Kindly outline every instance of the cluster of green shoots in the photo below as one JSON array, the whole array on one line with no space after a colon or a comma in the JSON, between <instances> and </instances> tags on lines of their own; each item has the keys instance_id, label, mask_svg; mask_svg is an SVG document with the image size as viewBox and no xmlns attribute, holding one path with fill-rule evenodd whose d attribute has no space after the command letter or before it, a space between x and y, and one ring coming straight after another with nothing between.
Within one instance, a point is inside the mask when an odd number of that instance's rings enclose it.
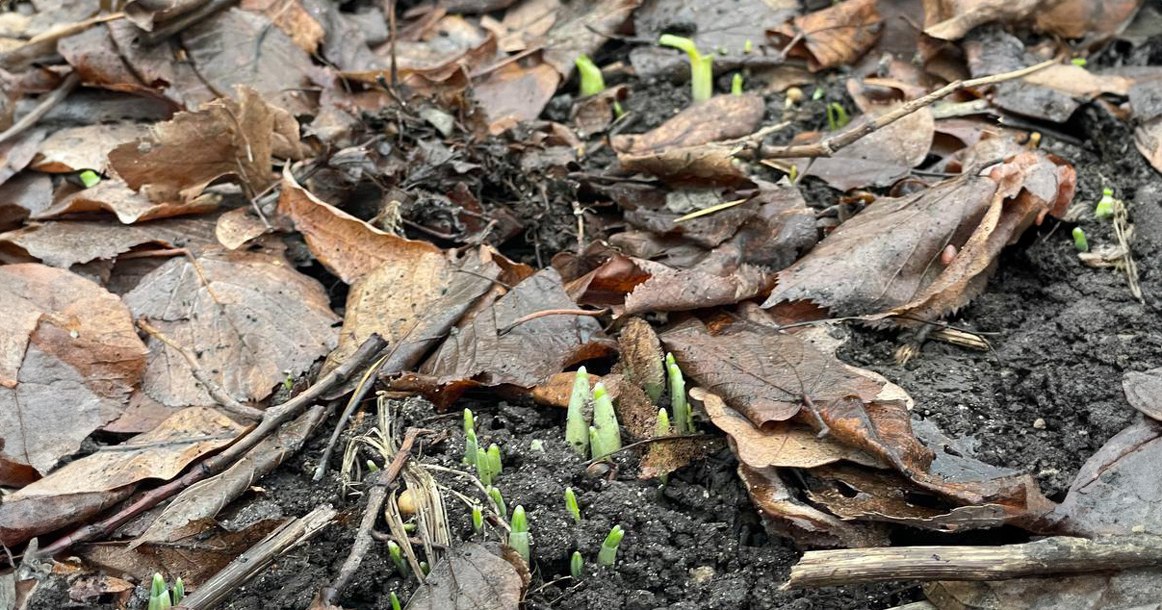
<instances>
[{"instance_id":1,"label":"cluster of green shoots","mask_svg":"<svg viewBox=\"0 0 1162 610\"><path fill-rule=\"evenodd\" d=\"M148 606L148 610L165 610L181 603L185 596L184 587L184 583L180 577L176 579L172 590L172 594L165 580L160 573L155 573L152 579Z\"/></svg>"},{"instance_id":2,"label":"cluster of green shoots","mask_svg":"<svg viewBox=\"0 0 1162 610\"><path fill-rule=\"evenodd\" d=\"M462 462L467 465L475 467L481 483L487 487L492 485L493 481L502 471L500 448L494 442L486 449L479 446L475 430L474 415L470 409L464 409L463 416L463 422L465 434L465 454Z\"/></svg>"},{"instance_id":3,"label":"cluster of green shoots","mask_svg":"<svg viewBox=\"0 0 1162 610\"><path fill-rule=\"evenodd\" d=\"M578 454L584 456L589 455L594 459L604 458L621 449L620 428L613 405L604 384L600 383L595 384L590 395L588 375L584 367L579 367L568 406L566 421L566 440ZM587 422L585 416L585 404L590 398L593 404L592 426Z\"/></svg>"},{"instance_id":4,"label":"cluster of green shoots","mask_svg":"<svg viewBox=\"0 0 1162 610\"><path fill-rule=\"evenodd\" d=\"M1098 201L1094 209L1094 216L1099 220L1107 220L1111 218L1115 215L1119 205L1123 205L1120 200L1114 197L1114 192L1112 188L1104 187L1102 196ZM1085 252L1089 251L1089 244L1085 233L1081 227L1075 227L1072 231L1072 235L1075 247L1079 252Z\"/></svg>"},{"instance_id":5,"label":"cluster of green shoots","mask_svg":"<svg viewBox=\"0 0 1162 610\"><path fill-rule=\"evenodd\" d=\"M619 526L615 525L605 539L598 553L597 564L602 567L612 567L615 563L617 551L625 532ZM567 511L578 525L582 522L582 517L576 495L571 487L566 487L564 494L564 498ZM582 576L584 568L584 560L580 551L574 551L570 559L570 574L574 579L578 579Z\"/></svg>"}]
</instances>

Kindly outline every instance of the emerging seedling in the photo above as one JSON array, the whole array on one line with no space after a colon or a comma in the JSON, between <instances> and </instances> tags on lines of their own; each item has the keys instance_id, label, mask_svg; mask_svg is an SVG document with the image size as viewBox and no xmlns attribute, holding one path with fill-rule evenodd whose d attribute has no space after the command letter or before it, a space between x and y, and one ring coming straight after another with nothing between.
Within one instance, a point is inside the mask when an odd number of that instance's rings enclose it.
<instances>
[{"instance_id":1,"label":"emerging seedling","mask_svg":"<svg viewBox=\"0 0 1162 610\"><path fill-rule=\"evenodd\" d=\"M598 565L604 567L610 567L614 565L616 557L617 550L624 535L623 531L619 525L615 525L605 539L599 552L597 560Z\"/></svg>"},{"instance_id":2,"label":"emerging seedling","mask_svg":"<svg viewBox=\"0 0 1162 610\"><path fill-rule=\"evenodd\" d=\"M475 430L473 412L469 409L464 409L464 429L466 438L465 441L465 455L462 462L468 465L475 465L478 445Z\"/></svg>"},{"instance_id":3,"label":"emerging seedling","mask_svg":"<svg viewBox=\"0 0 1162 610\"><path fill-rule=\"evenodd\" d=\"M684 377L673 356L670 352L666 357L666 365L669 383L671 402L674 414L673 423L676 430L679 434L687 434L693 430L693 421L686 393Z\"/></svg>"},{"instance_id":4,"label":"emerging seedling","mask_svg":"<svg viewBox=\"0 0 1162 610\"><path fill-rule=\"evenodd\" d=\"M589 382L586 370L583 366L578 369L567 410L565 439L579 455L586 456L589 452L589 427L585 419L584 410L585 404L590 394Z\"/></svg>"},{"instance_id":5,"label":"emerging seedling","mask_svg":"<svg viewBox=\"0 0 1162 610\"><path fill-rule=\"evenodd\" d=\"M743 92L743 77L741 73L735 73L732 78L732 82L731 91L732 95L741 96Z\"/></svg>"},{"instance_id":6,"label":"emerging seedling","mask_svg":"<svg viewBox=\"0 0 1162 610\"><path fill-rule=\"evenodd\" d=\"M582 54L574 61L578 71L580 79L580 88L579 93L581 97L586 97L598 94L605 90L605 85L603 76L600 70L587 55Z\"/></svg>"},{"instance_id":7,"label":"emerging seedling","mask_svg":"<svg viewBox=\"0 0 1162 610\"><path fill-rule=\"evenodd\" d=\"M595 384L593 395L594 409L591 442L592 457L596 459L606 456L621 449L620 428L612 402L603 383ZM595 438L598 444L592 443Z\"/></svg>"},{"instance_id":8,"label":"emerging seedling","mask_svg":"<svg viewBox=\"0 0 1162 610\"><path fill-rule=\"evenodd\" d=\"M483 529L483 515L482 508L478 503L472 507L471 518L473 529L476 533L481 533Z\"/></svg>"},{"instance_id":9,"label":"emerging seedling","mask_svg":"<svg viewBox=\"0 0 1162 610\"><path fill-rule=\"evenodd\" d=\"M166 583L163 577L159 573L155 573L152 578L148 610L166 610L172 606L171 597Z\"/></svg>"},{"instance_id":10,"label":"emerging seedling","mask_svg":"<svg viewBox=\"0 0 1162 610\"><path fill-rule=\"evenodd\" d=\"M698 50L695 44L691 39L666 34L659 37L659 44L679 49L687 53L691 67L691 82L693 103L698 103L709 99L713 94L713 55L702 55Z\"/></svg>"},{"instance_id":11,"label":"emerging seedling","mask_svg":"<svg viewBox=\"0 0 1162 610\"><path fill-rule=\"evenodd\" d=\"M581 523L581 515L576 495L571 487L566 487L564 494L566 509L573 518L576 523Z\"/></svg>"},{"instance_id":12,"label":"emerging seedling","mask_svg":"<svg viewBox=\"0 0 1162 610\"><path fill-rule=\"evenodd\" d=\"M397 594L393 590L389 597L392 610L402 610L402 606L401 601Z\"/></svg>"},{"instance_id":13,"label":"emerging seedling","mask_svg":"<svg viewBox=\"0 0 1162 610\"><path fill-rule=\"evenodd\" d=\"M530 559L530 539L526 514L522 505L518 505L514 510L511 522L511 531L508 538L508 546L514 550L528 563Z\"/></svg>"},{"instance_id":14,"label":"emerging seedling","mask_svg":"<svg viewBox=\"0 0 1162 610\"><path fill-rule=\"evenodd\" d=\"M1094 214L1096 218L1101 219L1111 218L1115 212L1115 199L1111 188L1107 187L1103 189L1103 195L1099 200L1095 207Z\"/></svg>"},{"instance_id":15,"label":"emerging seedling","mask_svg":"<svg viewBox=\"0 0 1162 610\"><path fill-rule=\"evenodd\" d=\"M667 411L663 408L659 408L656 421L655 430L655 436L662 437L670 435L671 431L670 420Z\"/></svg>"},{"instance_id":16,"label":"emerging seedling","mask_svg":"<svg viewBox=\"0 0 1162 610\"><path fill-rule=\"evenodd\" d=\"M483 448L477 447L476 456L476 466L478 478L485 487L492 485L494 472L487 451Z\"/></svg>"},{"instance_id":17,"label":"emerging seedling","mask_svg":"<svg viewBox=\"0 0 1162 610\"><path fill-rule=\"evenodd\" d=\"M827 118L830 131L836 131L843 128L850 123L850 117L844 107L840 104L836 102L832 102L827 105Z\"/></svg>"},{"instance_id":18,"label":"emerging seedling","mask_svg":"<svg viewBox=\"0 0 1162 610\"><path fill-rule=\"evenodd\" d=\"M1089 245L1085 233L1081 227L1075 227L1072 232L1075 248L1080 252L1089 252Z\"/></svg>"},{"instance_id":19,"label":"emerging seedling","mask_svg":"<svg viewBox=\"0 0 1162 610\"><path fill-rule=\"evenodd\" d=\"M101 180L101 176L96 172L92 170L83 170L78 174L78 178L85 188L91 188L97 185Z\"/></svg>"},{"instance_id":20,"label":"emerging seedling","mask_svg":"<svg viewBox=\"0 0 1162 610\"><path fill-rule=\"evenodd\" d=\"M173 604L177 605L181 603L185 596L184 587L184 583L181 577L178 577L174 584L172 594L172 600Z\"/></svg>"},{"instance_id":21,"label":"emerging seedling","mask_svg":"<svg viewBox=\"0 0 1162 610\"><path fill-rule=\"evenodd\" d=\"M499 447L494 443L489 446L487 453L490 468L494 477L498 475L502 472L502 466L501 455Z\"/></svg>"},{"instance_id":22,"label":"emerging seedling","mask_svg":"<svg viewBox=\"0 0 1162 610\"><path fill-rule=\"evenodd\" d=\"M571 557L570 564L570 574L575 580L581 578L583 571L583 557L579 551L574 551Z\"/></svg>"},{"instance_id":23,"label":"emerging seedling","mask_svg":"<svg viewBox=\"0 0 1162 610\"><path fill-rule=\"evenodd\" d=\"M489 497L493 504L497 514L502 520L507 520L508 518L507 508L499 489L491 486L488 490Z\"/></svg>"},{"instance_id":24,"label":"emerging seedling","mask_svg":"<svg viewBox=\"0 0 1162 610\"><path fill-rule=\"evenodd\" d=\"M389 540L387 544L389 555L397 570L402 577L406 578L410 572L407 564L402 554L402 549L394 540Z\"/></svg>"}]
</instances>

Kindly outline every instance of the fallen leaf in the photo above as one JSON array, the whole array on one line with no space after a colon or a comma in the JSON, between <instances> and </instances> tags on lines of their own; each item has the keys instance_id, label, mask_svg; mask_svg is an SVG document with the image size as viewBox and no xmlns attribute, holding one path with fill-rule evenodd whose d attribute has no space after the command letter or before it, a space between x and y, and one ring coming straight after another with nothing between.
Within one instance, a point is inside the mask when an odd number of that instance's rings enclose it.
<instances>
[{"instance_id":1,"label":"fallen leaf","mask_svg":"<svg viewBox=\"0 0 1162 610\"><path fill-rule=\"evenodd\" d=\"M335 315L331 312L327 295L317 281L296 272L281 256L257 252L209 252L194 258L175 257L144 277L124 299L135 317L146 318L172 340L198 356L202 370L216 379L225 392L240 402L263 400L288 374L299 375L318 359L336 346ZM195 378L183 357L151 337L151 352L141 389L160 402L170 407L213 404L213 399Z\"/></svg>"},{"instance_id":2,"label":"fallen leaf","mask_svg":"<svg viewBox=\"0 0 1162 610\"><path fill-rule=\"evenodd\" d=\"M48 220L91 212L112 212L121 223L130 224L179 216L202 214L217 209L222 197L211 193L202 194L188 201L158 202L151 201L145 194L136 192L119 179L103 180L96 186L67 195L48 208L34 215L33 220Z\"/></svg>"},{"instance_id":3,"label":"fallen leaf","mask_svg":"<svg viewBox=\"0 0 1162 610\"><path fill-rule=\"evenodd\" d=\"M286 112L265 103L256 91L242 86L237 93L239 100L221 99L206 105L201 111L178 113L172 120L154 125L150 137L116 147L109 154L110 165L132 190L140 192L156 203L179 203L192 201L211 183L223 177L230 177L241 183L250 197L260 193L274 182L271 168L274 158L299 158L302 154L297 122Z\"/></svg>"},{"instance_id":4,"label":"fallen leaf","mask_svg":"<svg viewBox=\"0 0 1162 610\"><path fill-rule=\"evenodd\" d=\"M263 14L276 26L281 30L300 48L308 54L314 54L326 35L325 29L303 4L300 0L245 0L239 5L243 10Z\"/></svg>"},{"instance_id":5,"label":"fallen leaf","mask_svg":"<svg viewBox=\"0 0 1162 610\"><path fill-rule=\"evenodd\" d=\"M1077 38L1088 36L1098 39L1106 38L1120 31L1136 13L1142 0L924 0L924 34L945 40L958 40L979 25L994 22L1016 24L1032 19L1038 29L1063 38Z\"/></svg>"},{"instance_id":6,"label":"fallen leaf","mask_svg":"<svg viewBox=\"0 0 1162 610\"><path fill-rule=\"evenodd\" d=\"M28 166L35 156L40 144L47 135L47 130L43 128L32 128L19 135L0 144L0 186Z\"/></svg>"},{"instance_id":7,"label":"fallen leaf","mask_svg":"<svg viewBox=\"0 0 1162 610\"><path fill-rule=\"evenodd\" d=\"M0 244L19 249L22 256L34 258L48 265L67 269L74 265L100 259L111 260L132 249L147 244L157 244L166 248L185 248L197 252L214 242L213 219L199 218L165 220L129 225L92 221L66 221L31 224L15 231L0 234Z\"/></svg>"},{"instance_id":8,"label":"fallen leaf","mask_svg":"<svg viewBox=\"0 0 1162 610\"><path fill-rule=\"evenodd\" d=\"M593 55L608 39L607 33L617 32L631 17L633 13L641 4L643 0L579 0L569 2L557 13L556 20L547 35L542 56L543 60L559 72L563 78L569 78L575 69L575 59L582 54Z\"/></svg>"},{"instance_id":9,"label":"fallen leaf","mask_svg":"<svg viewBox=\"0 0 1162 610\"><path fill-rule=\"evenodd\" d=\"M618 162L624 171L650 174L673 185L720 186L737 186L750 184L750 177L736 160L737 147L713 144L684 147L673 147L639 154L629 153L618 154Z\"/></svg>"},{"instance_id":10,"label":"fallen leaf","mask_svg":"<svg viewBox=\"0 0 1162 610\"><path fill-rule=\"evenodd\" d=\"M513 63L491 72L485 80L474 84L473 89L474 97L489 118L492 133L498 133L515 122L526 122L536 119L555 92L561 79L560 74L550 66L542 63L526 68L517 63Z\"/></svg>"},{"instance_id":11,"label":"fallen leaf","mask_svg":"<svg viewBox=\"0 0 1162 610\"><path fill-rule=\"evenodd\" d=\"M623 313L634 314L655 311L684 311L732 304L768 293L774 284L774 273L767 269L739 262L742 254L735 248L725 245L691 269L673 269L663 264L645 260L636 260L635 264L650 275L649 279L637 285L625 298Z\"/></svg>"},{"instance_id":12,"label":"fallen leaf","mask_svg":"<svg viewBox=\"0 0 1162 610\"><path fill-rule=\"evenodd\" d=\"M110 151L123 143L135 140L146 135L149 130L148 126L136 123L113 123L60 129L52 133L41 143L36 156L29 166L34 170L51 173L68 173L89 169L103 174L106 169L106 157Z\"/></svg>"},{"instance_id":13,"label":"fallen leaf","mask_svg":"<svg viewBox=\"0 0 1162 610\"><path fill-rule=\"evenodd\" d=\"M106 575L85 575L74 581L69 589L69 597L71 601L95 604L99 602L98 598L104 595L114 595L121 597L120 593L125 595L123 604L128 602L128 597L135 588L134 584L126 580Z\"/></svg>"},{"instance_id":14,"label":"fallen leaf","mask_svg":"<svg viewBox=\"0 0 1162 610\"><path fill-rule=\"evenodd\" d=\"M131 74L150 86L158 93L173 101L176 106L192 111L219 97L198 74L190 61L174 61L174 57L184 52L179 41L172 39L155 44L148 44L141 40L140 29L126 19L105 23L111 38L125 64L129 66ZM125 82L118 73L107 73L102 76L108 82L121 83ZM118 89L123 87L113 85Z\"/></svg>"},{"instance_id":15,"label":"fallen leaf","mask_svg":"<svg viewBox=\"0 0 1162 610\"><path fill-rule=\"evenodd\" d=\"M883 128L874 131L828 157L787 160L797 166L799 175L818 177L834 188L845 191L856 188L875 186L880 187L888 186L907 175L927 158L934 133L935 121L929 108L922 108ZM876 105L865 109L866 114L862 121L854 121L846 130L856 130L863 126L863 121L868 121L897 109L899 105Z\"/></svg>"},{"instance_id":16,"label":"fallen leaf","mask_svg":"<svg viewBox=\"0 0 1162 610\"><path fill-rule=\"evenodd\" d=\"M214 232L215 236L220 244L230 250L235 250L272 231L274 226L269 226L259 218L252 207L242 207L225 212L218 217Z\"/></svg>"},{"instance_id":17,"label":"fallen leaf","mask_svg":"<svg viewBox=\"0 0 1162 610\"><path fill-rule=\"evenodd\" d=\"M377 270L386 266L410 272L417 268L428 268L427 274L437 273L447 265L446 256L440 249L428 242L411 240L379 230L319 199L297 183L289 172L284 172L278 211L290 219L298 231L302 233L313 254L325 267L349 285Z\"/></svg>"},{"instance_id":18,"label":"fallen leaf","mask_svg":"<svg viewBox=\"0 0 1162 610\"><path fill-rule=\"evenodd\" d=\"M1127 399L1131 406L1148 416L1156 420L1162 420L1162 368L1156 368L1144 372L1130 371L1124 374L1122 384Z\"/></svg>"},{"instance_id":19,"label":"fallen leaf","mask_svg":"<svg viewBox=\"0 0 1162 610\"><path fill-rule=\"evenodd\" d=\"M667 120L655 129L640 135L619 135L611 137L611 143L616 152L636 155L676 147L693 146L746 136L754 132L761 122L765 111L764 99L755 95L717 95L700 104L692 105Z\"/></svg>"},{"instance_id":20,"label":"fallen leaf","mask_svg":"<svg viewBox=\"0 0 1162 610\"><path fill-rule=\"evenodd\" d=\"M1025 151L979 175L970 174L947 180L925 191L901 198L880 199L832 232L808 254L778 274L778 283L763 306L768 308L784 302L807 301L825 307L838 316L884 316L892 313L932 320L964 304L979 292L1000 250L1046 214L1061 215L1073 196L1075 176L1073 169L1058 158ZM950 245L958 252L948 265L940 261L941 253Z\"/></svg>"},{"instance_id":21,"label":"fallen leaf","mask_svg":"<svg viewBox=\"0 0 1162 610\"><path fill-rule=\"evenodd\" d=\"M665 390L666 374L663 365L664 356L659 339L649 323L639 317L632 317L625 321L618 338L620 362L625 378L631 383L644 390L651 400L656 403Z\"/></svg>"},{"instance_id":22,"label":"fallen leaf","mask_svg":"<svg viewBox=\"0 0 1162 610\"><path fill-rule=\"evenodd\" d=\"M1046 578L1025 578L995 581L943 581L925 584L925 595L943 610L1054 610L1065 608L1072 610L1151 610L1162 596L1162 585L1157 568L1142 568L1099 574L1075 576L1057 575Z\"/></svg>"},{"instance_id":23,"label":"fallen leaf","mask_svg":"<svg viewBox=\"0 0 1162 610\"><path fill-rule=\"evenodd\" d=\"M605 343L599 323L591 316L549 315L511 326L524 316L546 310L576 309L577 305L567 297L557 272L549 267L516 285L512 290L459 326L419 370L422 374L434 376L447 393L440 399L444 403L472 385L496 386L504 384L527 388L538 386L571 364L608 352L610 346Z\"/></svg>"},{"instance_id":24,"label":"fallen leaf","mask_svg":"<svg viewBox=\"0 0 1162 610\"><path fill-rule=\"evenodd\" d=\"M6 452L11 458L46 475L61 458L76 452L87 435L116 417L128 399L130 389L141 380L146 353L124 304L114 295L94 283L69 272L37 264L0 265L0 310L4 310L6 322L0 330L0 411L10 415L0 419L0 438L6 439Z\"/></svg>"},{"instance_id":25,"label":"fallen leaf","mask_svg":"<svg viewBox=\"0 0 1162 610\"><path fill-rule=\"evenodd\" d=\"M97 452L73 462L8 496L0 507L0 522L13 525L0 528L4 544L11 546L35 536L84 519L131 492L136 483L151 478L167 480L176 476L189 464L200 457L229 444L244 428L213 409L196 407L177 412L151 432L140 435L121 445Z\"/></svg>"},{"instance_id":26,"label":"fallen leaf","mask_svg":"<svg viewBox=\"0 0 1162 610\"><path fill-rule=\"evenodd\" d=\"M32 172L23 172L0 185L0 230L7 230L19 228L25 220L49 207L52 201L52 178L43 174Z\"/></svg>"},{"instance_id":27,"label":"fallen leaf","mask_svg":"<svg viewBox=\"0 0 1162 610\"><path fill-rule=\"evenodd\" d=\"M521 577L509 562L476 543L468 543L450 550L432 569L425 582L425 586L418 588L408 603L408 608L414 610L515 610L519 607L523 586Z\"/></svg>"},{"instance_id":28,"label":"fallen leaf","mask_svg":"<svg viewBox=\"0 0 1162 610\"><path fill-rule=\"evenodd\" d=\"M101 87L109 90L140 95L158 96L159 92L142 81L125 62L114 42L110 29L104 25L98 25L75 35L60 40L57 44L57 50L65 60L81 77L86 86Z\"/></svg>"},{"instance_id":29,"label":"fallen leaf","mask_svg":"<svg viewBox=\"0 0 1162 610\"><path fill-rule=\"evenodd\" d=\"M846 0L830 7L797 17L788 22L769 31L777 47L786 49L787 56L807 59L809 69L814 72L833 67L853 63L875 44L882 26L876 0Z\"/></svg>"}]
</instances>

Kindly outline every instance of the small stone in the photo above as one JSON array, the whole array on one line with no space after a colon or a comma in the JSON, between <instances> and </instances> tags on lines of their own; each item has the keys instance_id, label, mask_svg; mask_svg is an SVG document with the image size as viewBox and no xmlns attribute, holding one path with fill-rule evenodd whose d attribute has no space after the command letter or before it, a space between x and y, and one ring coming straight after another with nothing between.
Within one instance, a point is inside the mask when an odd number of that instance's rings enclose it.
<instances>
[{"instance_id":1,"label":"small stone","mask_svg":"<svg viewBox=\"0 0 1162 610\"><path fill-rule=\"evenodd\" d=\"M715 574L714 568L709 566L699 566L701 567L691 568L689 572L692 582L696 584L704 584L712 580Z\"/></svg>"},{"instance_id":2,"label":"small stone","mask_svg":"<svg viewBox=\"0 0 1162 610\"><path fill-rule=\"evenodd\" d=\"M1040 430L1046 429L1046 422L1043 418L1039 418L1035 419L1032 425L1033 428Z\"/></svg>"}]
</instances>

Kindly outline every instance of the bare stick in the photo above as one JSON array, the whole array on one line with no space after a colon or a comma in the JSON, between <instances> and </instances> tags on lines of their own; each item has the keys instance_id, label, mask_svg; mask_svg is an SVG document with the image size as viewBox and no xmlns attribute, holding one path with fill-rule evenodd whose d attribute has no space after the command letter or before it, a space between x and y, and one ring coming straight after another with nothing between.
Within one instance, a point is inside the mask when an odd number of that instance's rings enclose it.
<instances>
[{"instance_id":1,"label":"bare stick","mask_svg":"<svg viewBox=\"0 0 1162 610\"><path fill-rule=\"evenodd\" d=\"M36 107L0 135L0 145L14 138L33 126L69 95L80 84L80 75L74 71L69 74L53 91L43 96Z\"/></svg>"},{"instance_id":2,"label":"bare stick","mask_svg":"<svg viewBox=\"0 0 1162 610\"><path fill-rule=\"evenodd\" d=\"M232 397L198 365L196 358L189 350L175 342L161 331L146 320L141 318L136 324L148 334L161 342L166 346L178 352L186 362L196 380L203 385L214 400L227 411L241 417L253 420L263 419L263 411L243 404Z\"/></svg>"},{"instance_id":3,"label":"bare stick","mask_svg":"<svg viewBox=\"0 0 1162 610\"><path fill-rule=\"evenodd\" d=\"M291 419L298 416L308 406L334 387L343 382L375 356L386 346L386 342L376 334L365 341L349 359L305 391L287 402L265 411L263 419L255 428L221 453L198 464L184 475L165 484L147 491L125 505L114 514L98 522L83 526L58 539L37 553L37 557L48 557L62 552L75 544L106 536L126 522L195 483L224 470L265 438Z\"/></svg>"},{"instance_id":4,"label":"bare stick","mask_svg":"<svg viewBox=\"0 0 1162 610\"><path fill-rule=\"evenodd\" d=\"M342 413L317 465L313 477L314 482L320 481L325 474L334 449L337 445L342 432L346 427L348 421L361 401L375 384L374 379L378 372L394 353L395 347L392 352L381 357L365 371L359 382L346 407ZM398 348L398 341L395 348Z\"/></svg>"},{"instance_id":5,"label":"bare stick","mask_svg":"<svg viewBox=\"0 0 1162 610\"><path fill-rule=\"evenodd\" d=\"M338 512L328 504L316 508L306 515L281 526L262 540L244 552L186 597L175 609L202 610L213 608L222 603L239 588L274 562L277 557L308 540L333 521Z\"/></svg>"},{"instance_id":6,"label":"bare stick","mask_svg":"<svg viewBox=\"0 0 1162 610\"><path fill-rule=\"evenodd\" d=\"M1072 537L1052 537L1022 544L987 547L963 546L927 546L808 551L792 569L784 589L892 581L987 581L1039 576L1101 572L1158 565L1162 565L1162 536L1142 534L1088 539Z\"/></svg>"},{"instance_id":7,"label":"bare stick","mask_svg":"<svg viewBox=\"0 0 1162 610\"><path fill-rule=\"evenodd\" d=\"M382 511L385 500L408 459L416 439L421 433L430 433L430 430L410 428L406 433L403 441L393 460L386 469L373 474L369 479L370 488L362 519L349 554L334 581L322 589L319 595L322 607L329 607L333 605L341 592L350 582L374 540L375 522Z\"/></svg>"},{"instance_id":8,"label":"bare stick","mask_svg":"<svg viewBox=\"0 0 1162 610\"><path fill-rule=\"evenodd\" d=\"M974 79L955 81L926 95L907 102L893 110L864 123L858 127L835 135L813 144L783 146L774 148L761 147L755 156L754 151L740 151L737 156L745 158L756 156L763 159L782 158L801 158L830 157L836 152L873 132L899 120L959 90L993 84L1024 77L1055 64L1057 60L1049 60L1023 69Z\"/></svg>"}]
</instances>

